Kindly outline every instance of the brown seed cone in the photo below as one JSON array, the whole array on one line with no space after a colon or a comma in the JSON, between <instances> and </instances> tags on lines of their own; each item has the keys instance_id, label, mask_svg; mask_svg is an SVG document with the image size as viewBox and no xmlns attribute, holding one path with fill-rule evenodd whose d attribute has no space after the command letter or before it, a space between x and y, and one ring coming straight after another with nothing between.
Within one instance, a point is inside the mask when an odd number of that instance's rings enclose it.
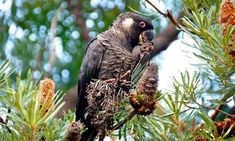
<instances>
[{"instance_id":1,"label":"brown seed cone","mask_svg":"<svg viewBox=\"0 0 235 141\"><path fill-rule=\"evenodd\" d=\"M141 77L137 84L135 91L131 92L130 96L129 97L130 103L135 110L136 110L137 114L144 115L148 115L152 113L156 107L156 94L158 82L158 68L157 64L151 62L147 69L146 70Z\"/></svg>"},{"instance_id":2,"label":"brown seed cone","mask_svg":"<svg viewBox=\"0 0 235 141\"><path fill-rule=\"evenodd\" d=\"M207 139L205 139L201 137L198 135L194 138L194 141L210 141Z\"/></svg>"},{"instance_id":3,"label":"brown seed cone","mask_svg":"<svg viewBox=\"0 0 235 141\"><path fill-rule=\"evenodd\" d=\"M224 28L223 35L226 35L228 31L229 28L235 25L235 3L234 3L230 0L226 0L221 4L220 9L219 24L224 24ZM226 52L227 50L231 56L235 59L235 48L232 48L233 44L235 41L235 31L233 31L232 36L231 34L229 42L227 48Z\"/></svg>"},{"instance_id":4,"label":"brown seed cone","mask_svg":"<svg viewBox=\"0 0 235 141\"><path fill-rule=\"evenodd\" d=\"M75 122L74 122L68 127L65 138L65 141L80 141L81 135L83 128L83 127L82 123L81 123L77 121Z\"/></svg>"},{"instance_id":5,"label":"brown seed cone","mask_svg":"<svg viewBox=\"0 0 235 141\"><path fill-rule=\"evenodd\" d=\"M234 137L235 135L235 118L225 118L227 119L223 119L225 120L223 121L214 122L215 128L216 126L217 132L219 137L222 136L231 128L230 132L226 135L226 138ZM209 140L202 137L196 133L196 137L193 139L196 141L207 141ZM201 129L205 128L203 124L197 129Z\"/></svg>"},{"instance_id":6,"label":"brown seed cone","mask_svg":"<svg viewBox=\"0 0 235 141\"><path fill-rule=\"evenodd\" d=\"M235 136L235 118L225 118L227 119L223 119L225 120L223 121L216 122L214 123L217 129L219 137L220 136L221 136L228 131L228 129L232 126L233 126L231 130L227 136L227 137L231 137Z\"/></svg>"}]
</instances>

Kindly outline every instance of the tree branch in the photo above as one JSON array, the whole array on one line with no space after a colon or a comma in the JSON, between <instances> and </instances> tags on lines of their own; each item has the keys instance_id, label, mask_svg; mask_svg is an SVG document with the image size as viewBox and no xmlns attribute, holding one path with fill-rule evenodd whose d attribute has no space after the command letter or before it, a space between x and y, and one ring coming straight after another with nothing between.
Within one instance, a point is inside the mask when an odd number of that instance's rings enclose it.
<instances>
[{"instance_id":1,"label":"tree branch","mask_svg":"<svg viewBox=\"0 0 235 141\"><path fill-rule=\"evenodd\" d=\"M224 106L224 104L222 104L218 105L215 109L215 110L211 116L210 117L214 122L215 120L218 115L222 110ZM231 115L231 114L230 113L230 115Z\"/></svg>"},{"instance_id":2,"label":"tree branch","mask_svg":"<svg viewBox=\"0 0 235 141\"><path fill-rule=\"evenodd\" d=\"M75 20L77 21L75 21L77 26L80 30L81 36L86 42L89 42L91 38L90 39L89 32L86 25L84 16L82 10L83 9L82 5L82 1L80 0L77 1L73 0L67 0L68 5L69 9L74 16L75 16Z\"/></svg>"},{"instance_id":3,"label":"tree branch","mask_svg":"<svg viewBox=\"0 0 235 141\"><path fill-rule=\"evenodd\" d=\"M36 64L34 70L39 70L43 59L43 54L45 50L45 40L40 43L40 48L38 53L35 57Z\"/></svg>"},{"instance_id":4,"label":"tree branch","mask_svg":"<svg viewBox=\"0 0 235 141\"><path fill-rule=\"evenodd\" d=\"M151 58L155 57L154 56L167 49L170 44L175 40L176 40L177 37L180 31L176 29L176 26L172 23L170 23L157 37L153 40L154 46L154 48L151 54ZM181 20L184 15L184 13L185 12L181 11L176 21L181 24L182 24L182 20Z\"/></svg>"},{"instance_id":5,"label":"tree branch","mask_svg":"<svg viewBox=\"0 0 235 141\"><path fill-rule=\"evenodd\" d=\"M129 121L137 114L135 110L133 110L125 119L120 122L115 126L114 127L113 129L116 130L120 128L126 123Z\"/></svg>"}]
</instances>

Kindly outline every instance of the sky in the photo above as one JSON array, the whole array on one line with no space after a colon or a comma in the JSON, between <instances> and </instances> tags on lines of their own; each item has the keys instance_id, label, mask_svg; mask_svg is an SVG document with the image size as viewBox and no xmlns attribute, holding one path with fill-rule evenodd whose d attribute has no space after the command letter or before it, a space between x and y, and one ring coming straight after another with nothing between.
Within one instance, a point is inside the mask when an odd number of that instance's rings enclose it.
<instances>
[{"instance_id":1,"label":"sky","mask_svg":"<svg viewBox=\"0 0 235 141\"><path fill-rule=\"evenodd\" d=\"M171 43L167 50L164 51L152 60L156 61L159 66L159 84L158 89L164 91L168 89L171 85L172 79L173 76L177 78L181 77L179 76L180 72L184 72L187 71L191 74L192 74L199 69L194 65L197 64L201 61L192 53L194 53L198 52L198 50L187 45L184 43L186 43L193 46L194 42L189 36L184 33L180 33L179 35L179 39L178 39Z\"/></svg>"}]
</instances>

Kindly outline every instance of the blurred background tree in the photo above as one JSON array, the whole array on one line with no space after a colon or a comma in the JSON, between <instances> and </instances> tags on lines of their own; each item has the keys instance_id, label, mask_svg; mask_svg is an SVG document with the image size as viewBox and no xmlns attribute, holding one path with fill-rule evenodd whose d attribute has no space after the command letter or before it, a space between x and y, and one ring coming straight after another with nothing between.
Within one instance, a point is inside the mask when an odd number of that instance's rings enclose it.
<instances>
[{"instance_id":1,"label":"blurred background tree","mask_svg":"<svg viewBox=\"0 0 235 141\"><path fill-rule=\"evenodd\" d=\"M29 68L32 70L33 78L37 80L43 77L49 77L53 79L57 87L65 91L70 91L64 100L73 100L67 103L64 108L70 107L75 107L76 93L76 85L78 77L79 68L81 64L87 42L92 38L109 27L116 16L125 11L131 11L135 10L145 14L154 20L155 29L157 33L167 25L166 19L161 20L161 15L154 14L148 9L146 9L142 2L137 0L133 1L113 0L110 1L106 0L98 1L100 0L86 0L82 1L70 0L65 1L61 0L50 0L46 1L30 0L29 1L19 0L15 1L11 0L2 0L0 4L0 24L1 40L0 38L1 52L0 57L1 61L9 59L17 65L15 74L22 72L22 78L26 77L26 73ZM177 11L179 11L180 5L176 0L166 2L167 7ZM162 45L166 48L177 36L178 32L175 33L170 41L168 39L165 41L166 45ZM165 7L163 2L161 2L163 8Z\"/></svg>"},{"instance_id":2,"label":"blurred background tree","mask_svg":"<svg viewBox=\"0 0 235 141\"><path fill-rule=\"evenodd\" d=\"M16 65L15 72L10 76L13 80L21 71L22 79L27 78L28 69L31 69L32 75L32 79L39 80L43 77L49 77L55 81L57 89L63 89L67 94L64 99L66 102L64 109L72 109L75 107L76 95L76 85L78 77L79 68L81 64L87 42L99 33L107 29L116 16L125 11L134 11L149 17L152 19L155 26L156 36L153 41L155 48L152 57L166 49L177 38L180 31L188 34L194 41L192 47L198 49L199 53L193 53L202 60L203 64L199 64L199 71L192 75L187 72L179 73L180 79L174 77L171 90L164 92L160 102L163 106L159 104L155 114L148 117L137 116L123 128L119 131L118 136L127 139L127 129L129 130L128 135L137 140L149 139L168 140L188 140L193 138L196 140L204 140L200 137L204 137L207 140L224 140L228 135L232 136L229 131L235 131L230 125L234 126L233 121L229 120L232 124L222 123L228 130L219 132L217 128L219 123L215 123L216 120L222 120L226 117L233 117L234 108L234 103L231 105L226 104L233 101L234 91L234 57L233 53L234 45L234 41L230 37L233 33L234 26L224 29L227 25L225 21L219 23L220 13L220 5L223 0L214 0L210 1L202 0L185 0L153 1L153 3L163 11L169 9L173 11L173 16L178 17L178 22L182 23L181 19L184 14L183 25L178 31L175 26L156 12L146 8L144 1L134 0L86 0L82 1L72 0L49 0L45 1L33 0L1 0L0 3L0 61L2 62L7 59ZM197 127L203 120L205 128ZM230 114L223 112L227 110Z\"/></svg>"}]
</instances>

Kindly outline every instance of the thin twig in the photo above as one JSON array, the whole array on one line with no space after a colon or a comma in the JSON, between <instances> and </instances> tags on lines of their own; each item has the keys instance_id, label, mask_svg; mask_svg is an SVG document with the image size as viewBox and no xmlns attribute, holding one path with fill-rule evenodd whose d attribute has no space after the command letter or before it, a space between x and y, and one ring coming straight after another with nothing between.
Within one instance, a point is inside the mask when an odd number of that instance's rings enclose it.
<instances>
[{"instance_id":1,"label":"thin twig","mask_svg":"<svg viewBox=\"0 0 235 141\"><path fill-rule=\"evenodd\" d=\"M116 130L120 128L127 122L130 120L137 114L135 110L133 110L125 119L120 122L115 126L114 127L113 129Z\"/></svg>"},{"instance_id":2,"label":"thin twig","mask_svg":"<svg viewBox=\"0 0 235 141\"><path fill-rule=\"evenodd\" d=\"M218 115L220 111L223 111L221 110L224 106L224 104L221 104L217 106L215 111L214 112L210 117L213 121L214 121L217 116ZM228 112L227 114L229 114ZM234 117L234 116L233 115L233 117Z\"/></svg>"},{"instance_id":3,"label":"thin twig","mask_svg":"<svg viewBox=\"0 0 235 141\"><path fill-rule=\"evenodd\" d=\"M224 113L224 111L220 110L225 106L222 104L219 105L215 108L210 107L197 103L196 104L207 109L210 109L215 110L213 114L212 112L212 115L210 117L212 120L216 120L215 119L219 113L220 112L226 114L226 115L234 117L234 116L228 113ZM186 105L188 104L183 101L180 102L184 102L182 103L187 107L191 109L199 109L199 108L188 106L190 105Z\"/></svg>"},{"instance_id":4,"label":"thin twig","mask_svg":"<svg viewBox=\"0 0 235 141\"><path fill-rule=\"evenodd\" d=\"M235 115L232 115L228 113L223 111L224 110L220 110L223 108L223 104L218 105L217 108L215 108L198 103L193 97L193 101L198 105L204 108L212 110L215 110L215 113L213 113L211 119L214 120L218 114L219 112L224 114L230 117L234 118L235 116Z\"/></svg>"},{"instance_id":5,"label":"thin twig","mask_svg":"<svg viewBox=\"0 0 235 141\"><path fill-rule=\"evenodd\" d=\"M147 2L159 13L165 17L167 17L167 14L166 14L162 12L152 3L148 0L145 1Z\"/></svg>"},{"instance_id":6,"label":"thin twig","mask_svg":"<svg viewBox=\"0 0 235 141\"><path fill-rule=\"evenodd\" d=\"M156 11L165 17L169 18L172 23L177 27L180 29L181 29L180 25L179 24L172 14L171 15L171 11L169 10L167 10L167 13L165 13L161 11L152 3L148 0L144 0L151 5Z\"/></svg>"},{"instance_id":7,"label":"thin twig","mask_svg":"<svg viewBox=\"0 0 235 141\"><path fill-rule=\"evenodd\" d=\"M50 53L49 57L48 62L50 65L51 70L55 64L56 58L56 53L55 55L56 50L55 41L56 34L56 30L58 22L58 19L60 15L63 10L62 5L56 10L54 17L52 18L50 30L49 41L50 39L50 46L49 55ZM45 75L50 78L51 76L50 72L49 72Z\"/></svg>"},{"instance_id":8,"label":"thin twig","mask_svg":"<svg viewBox=\"0 0 235 141\"><path fill-rule=\"evenodd\" d=\"M210 117L212 120L216 120L214 119L219 115L217 114L222 113L232 118L234 118L235 116L235 115L230 114L226 112L225 112L222 110L224 106L224 104L220 104L215 108L211 107L201 104L199 104L193 97L193 101L200 106L205 108L208 109L215 110ZM226 101L226 98L224 97L220 99L222 100L220 101Z\"/></svg>"}]
</instances>

